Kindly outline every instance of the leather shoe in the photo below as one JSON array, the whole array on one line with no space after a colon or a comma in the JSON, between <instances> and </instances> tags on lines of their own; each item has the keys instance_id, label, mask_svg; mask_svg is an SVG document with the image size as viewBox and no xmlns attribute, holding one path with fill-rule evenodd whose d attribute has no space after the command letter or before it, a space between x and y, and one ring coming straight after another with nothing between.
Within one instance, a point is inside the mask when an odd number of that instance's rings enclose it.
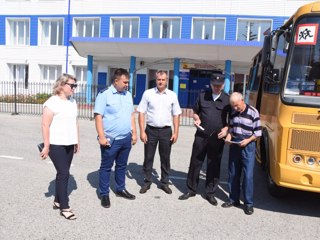
<instances>
[{"instance_id":1,"label":"leather shoe","mask_svg":"<svg viewBox=\"0 0 320 240\"><path fill-rule=\"evenodd\" d=\"M144 185L143 185L140 190L140 192L139 190L140 194L144 194L145 193L150 189L150 185L146 185L148 184Z\"/></svg>"},{"instance_id":2,"label":"leather shoe","mask_svg":"<svg viewBox=\"0 0 320 240\"><path fill-rule=\"evenodd\" d=\"M214 205L215 206L219 205L218 204L218 203L215 197L211 195L212 196L207 195L206 198L210 204Z\"/></svg>"},{"instance_id":3,"label":"leather shoe","mask_svg":"<svg viewBox=\"0 0 320 240\"><path fill-rule=\"evenodd\" d=\"M168 185L161 185L161 187L160 187L164 192L168 194L172 194L172 190L170 189Z\"/></svg>"},{"instance_id":4,"label":"leather shoe","mask_svg":"<svg viewBox=\"0 0 320 240\"><path fill-rule=\"evenodd\" d=\"M125 188L124 190L117 192L116 191L116 196L125 198L126 199L130 200L134 200L136 197L128 192Z\"/></svg>"},{"instance_id":5,"label":"leather shoe","mask_svg":"<svg viewBox=\"0 0 320 240\"><path fill-rule=\"evenodd\" d=\"M101 196L101 203L102 207L106 208L110 208L110 201L109 196Z\"/></svg>"},{"instance_id":6,"label":"leather shoe","mask_svg":"<svg viewBox=\"0 0 320 240\"><path fill-rule=\"evenodd\" d=\"M226 202L221 205L223 208L229 208L233 206L237 207L240 206L240 202L234 202L228 201L230 202Z\"/></svg>"},{"instance_id":7,"label":"leather shoe","mask_svg":"<svg viewBox=\"0 0 320 240\"><path fill-rule=\"evenodd\" d=\"M248 206L246 205L244 209L244 213L248 215L252 215L254 212L254 210L252 206Z\"/></svg>"},{"instance_id":8,"label":"leather shoe","mask_svg":"<svg viewBox=\"0 0 320 240\"><path fill-rule=\"evenodd\" d=\"M179 198L177 199L182 200L186 200L191 197L193 197L197 194L194 193L189 192L185 193L183 195L179 196Z\"/></svg>"}]
</instances>

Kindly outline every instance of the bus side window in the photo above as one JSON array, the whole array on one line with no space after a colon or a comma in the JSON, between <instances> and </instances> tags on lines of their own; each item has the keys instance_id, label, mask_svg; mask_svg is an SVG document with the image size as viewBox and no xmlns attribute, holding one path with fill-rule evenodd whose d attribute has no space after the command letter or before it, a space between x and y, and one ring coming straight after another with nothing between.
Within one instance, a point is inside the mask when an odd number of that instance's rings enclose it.
<instances>
[{"instance_id":1,"label":"bus side window","mask_svg":"<svg viewBox=\"0 0 320 240\"><path fill-rule=\"evenodd\" d=\"M284 51L285 47L286 40L283 33L279 36L278 45L276 50L276 54L274 66L268 77L267 77L263 87L264 88L264 92L270 93L277 94L280 92L280 84L283 80L283 77L287 51Z\"/></svg>"},{"instance_id":2,"label":"bus side window","mask_svg":"<svg viewBox=\"0 0 320 240\"><path fill-rule=\"evenodd\" d=\"M254 60L252 67L250 69L250 73L248 85L248 89L251 91L258 91L259 84L260 78L260 76L258 76L259 66L261 59L261 54L259 54Z\"/></svg>"}]
</instances>

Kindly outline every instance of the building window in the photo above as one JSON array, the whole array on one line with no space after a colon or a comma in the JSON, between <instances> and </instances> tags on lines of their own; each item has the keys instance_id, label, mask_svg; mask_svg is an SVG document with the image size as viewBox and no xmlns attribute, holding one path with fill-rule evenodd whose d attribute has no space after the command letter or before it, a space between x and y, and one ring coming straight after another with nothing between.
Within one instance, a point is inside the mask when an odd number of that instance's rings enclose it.
<instances>
[{"instance_id":1,"label":"building window","mask_svg":"<svg viewBox=\"0 0 320 240\"><path fill-rule=\"evenodd\" d=\"M54 20L52 19L45 20L47 19L41 19L40 22L41 30L40 28L41 34L41 45L49 46L50 45L57 45L61 46L63 41L63 20L61 19Z\"/></svg>"},{"instance_id":2,"label":"building window","mask_svg":"<svg viewBox=\"0 0 320 240\"><path fill-rule=\"evenodd\" d=\"M181 19L179 18L175 18L171 19L167 18L151 18L151 23L150 38L160 38L179 39L180 37L180 31Z\"/></svg>"},{"instance_id":3,"label":"building window","mask_svg":"<svg viewBox=\"0 0 320 240\"><path fill-rule=\"evenodd\" d=\"M10 78L11 81L16 82L17 82L17 87L22 88L28 88L28 72L29 66L25 64L9 64Z\"/></svg>"},{"instance_id":4,"label":"building window","mask_svg":"<svg viewBox=\"0 0 320 240\"><path fill-rule=\"evenodd\" d=\"M62 66L56 65L40 65L41 77L41 81L45 81L50 82L56 81L58 78L62 73Z\"/></svg>"},{"instance_id":5,"label":"building window","mask_svg":"<svg viewBox=\"0 0 320 240\"><path fill-rule=\"evenodd\" d=\"M73 35L76 37L99 37L100 33L100 19L98 18L86 18L84 19L76 19L74 20L75 26L75 31Z\"/></svg>"},{"instance_id":6,"label":"building window","mask_svg":"<svg viewBox=\"0 0 320 240\"><path fill-rule=\"evenodd\" d=\"M195 39L223 40L224 40L225 36L225 20L223 19L212 19L194 18L193 21L193 32L192 38Z\"/></svg>"},{"instance_id":7,"label":"building window","mask_svg":"<svg viewBox=\"0 0 320 240\"><path fill-rule=\"evenodd\" d=\"M240 41L263 41L265 35L268 35L271 30L272 21L270 20L257 20L239 19L238 22L238 29L237 40Z\"/></svg>"},{"instance_id":8,"label":"building window","mask_svg":"<svg viewBox=\"0 0 320 240\"><path fill-rule=\"evenodd\" d=\"M8 19L8 30L7 32L9 33L7 38L8 42L8 45L29 45L30 43L30 26L29 19Z\"/></svg>"},{"instance_id":9,"label":"building window","mask_svg":"<svg viewBox=\"0 0 320 240\"><path fill-rule=\"evenodd\" d=\"M86 83L87 81L87 66L73 66L74 70L74 75L79 83Z\"/></svg>"},{"instance_id":10,"label":"building window","mask_svg":"<svg viewBox=\"0 0 320 240\"><path fill-rule=\"evenodd\" d=\"M133 18L129 19L125 18L123 19L117 18L113 18L111 21L111 28L110 37L119 38L138 38L139 36L139 19L137 18Z\"/></svg>"}]
</instances>

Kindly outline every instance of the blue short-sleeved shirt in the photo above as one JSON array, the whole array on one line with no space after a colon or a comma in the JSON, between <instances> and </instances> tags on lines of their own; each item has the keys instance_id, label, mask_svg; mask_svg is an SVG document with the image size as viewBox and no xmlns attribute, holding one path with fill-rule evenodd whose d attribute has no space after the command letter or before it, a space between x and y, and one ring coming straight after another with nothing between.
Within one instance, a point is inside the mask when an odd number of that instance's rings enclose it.
<instances>
[{"instance_id":1,"label":"blue short-sleeved shirt","mask_svg":"<svg viewBox=\"0 0 320 240\"><path fill-rule=\"evenodd\" d=\"M98 114L103 116L103 123L104 131L106 135L111 135L117 139L121 139L127 136L131 131L131 115L134 110L133 104L132 97L131 93L127 91L119 93L112 84L108 89L100 92L97 97L95 103L94 113Z\"/></svg>"}]
</instances>

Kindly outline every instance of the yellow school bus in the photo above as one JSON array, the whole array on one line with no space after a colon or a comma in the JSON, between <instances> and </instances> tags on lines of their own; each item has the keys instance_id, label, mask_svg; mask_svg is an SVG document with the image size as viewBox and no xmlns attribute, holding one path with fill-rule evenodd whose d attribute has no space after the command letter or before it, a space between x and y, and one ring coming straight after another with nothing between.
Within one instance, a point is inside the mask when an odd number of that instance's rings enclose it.
<instances>
[{"instance_id":1,"label":"yellow school bus","mask_svg":"<svg viewBox=\"0 0 320 240\"><path fill-rule=\"evenodd\" d=\"M320 1L300 7L296 12L281 28L272 31L265 39L262 50L253 58L246 94L246 101L257 108L260 113L263 135L257 142L256 158L266 170L267 182L269 192L274 196L282 195L289 188L307 191L320 192Z\"/></svg>"}]
</instances>

